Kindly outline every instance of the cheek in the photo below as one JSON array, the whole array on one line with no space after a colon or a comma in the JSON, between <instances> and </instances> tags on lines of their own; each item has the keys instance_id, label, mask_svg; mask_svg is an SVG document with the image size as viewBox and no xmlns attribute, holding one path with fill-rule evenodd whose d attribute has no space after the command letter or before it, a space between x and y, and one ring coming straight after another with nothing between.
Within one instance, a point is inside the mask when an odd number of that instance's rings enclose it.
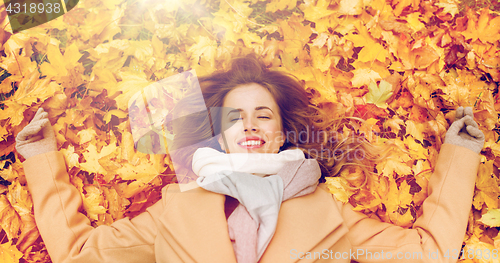
<instances>
[{"instance_id":1,"label":"cheek","mask_svg":"<svg viewBox=\"0 0 500 263\"><path fill-rule=\"evenodd\" d=\"M281 138L283 135L280 125L276 124L271 124L273 125L269 125L265 128L265 132L268 138L272 140L272 142L276 142L279 143Z\"/></svg>"},{"instance_id":2,"label":"cheek","mask_svg":"<svg viewBox=\"0 0 500 263\"><path fill-rule=\"evenodd\" d=\"M242 128L240 123L235 123L237 124L232 125L224 130L223 131L223 135L225 136L226 140L230 141L235 138Z\"/></svg>"}]
</instances>

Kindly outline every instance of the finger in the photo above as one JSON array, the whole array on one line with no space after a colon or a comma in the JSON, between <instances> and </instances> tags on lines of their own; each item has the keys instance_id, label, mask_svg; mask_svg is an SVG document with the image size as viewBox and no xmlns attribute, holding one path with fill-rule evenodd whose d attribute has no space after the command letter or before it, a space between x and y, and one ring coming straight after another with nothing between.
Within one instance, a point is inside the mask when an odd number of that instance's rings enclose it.
<instances>
[{"instance_id":1,"label":"finger","mask_svg":"<svg viewBox=\"0 0 500 263\"><path fill-rule=\"evenodd\" d=\"M25 141L34 136L38 134L41 130L43 125L47 122L48 122L48 119L42 119L44 120L39 120L31 123L25 127L23 129L21 132L19 132L16 139L20 140L21 141Z\"/></svg>"},{"instance_id":2,"label":"finger","mask_svg":"<svg viewBox=\"0 0 500 263\"><path fill-rule=\"evenodd\" d=\"M473 112L472 107L466 107L464 110L464 116L469 116L473 118L474 116L473 117Z\"/></svg>"},{"instance_id":3,"label":"finger","mask_svg":"<svg viewBox=\"0 0 500 263\"><path fill-rule=\"evenodd\" d=\"M36 112L35 115L31 121L35 121L39 120L42 116L43 112L44 114L45 112L41 106Z\"/></svg>"},{"instance_id":4,"label":"finger","mask_svg":"<svg viewBox=\"0 0 500 263\"><path fill-rule=\"evenodd\" d=\"M42 128L44 138L53 137L55 136L53 128L48 119L44 119L47 121L43 123Z\"/></svg>"},{"instance_id":5,"label":"finger","mask_svg":"<svg viewBox=\"0 0 500 263\"><path fill-rule=\"evenodd\" d=\"M455 120L461 119L464 115L464 109L461 105L460 107L458 107L456 111Z\"/></svg>"},{"instance_id":6,"label":"finger","mask_svg":"<svg viewBox=\"0 0 500 263\"><path fill-rule=\"evenodd\" d=\"M464 117L465 123L467 126L471 126L475 128L479 128L478 125L471 116L467 115Z\"/></svg>"},{"instance_id":7,"label":"finger","mask_svg":"<svg viewBox=\"0 0 500 263\"><path fill-rule=\"evenodd\" d=\"M34 135L36 136L29 137L26 139L22 141L17 141L15 142L22 143L26 144L38 141L43 139L43 136L39 135Z\"/></svg>"},{"instance_id":8,"label":"finger","mask_svg":"<svg viewBox=\"0 0 500 263\"><path fill-rule=\"evenodd\" d=\"M44 109L40 107L35 114L34 118L30 121L33 122L34 122L43 118L47 117L48 115L44 110Z\"/></svg>"},{"instance_id":9,"label":"finger","mask_svg":"<svg viewBox=\"0 0 500 263\"><path fill-rule=\"evenodd\" d=\"M467 126L467 132L472 136L478 139L484 139L485 137L483 132L477 128L476 128L472 126Z\"/></svg>"},{"instance_id":10,"label":"finger","mask_svg":"<svg viewBox=\"0 0 500 263\"><path fill-rule=\"evenodd\" d=\"M455 120L449 128L448 131L449 132L453 134L458 134L461 129L465 126L465 120L464 118L460 118L462 119Z\"/></svg>"}]
</instances>

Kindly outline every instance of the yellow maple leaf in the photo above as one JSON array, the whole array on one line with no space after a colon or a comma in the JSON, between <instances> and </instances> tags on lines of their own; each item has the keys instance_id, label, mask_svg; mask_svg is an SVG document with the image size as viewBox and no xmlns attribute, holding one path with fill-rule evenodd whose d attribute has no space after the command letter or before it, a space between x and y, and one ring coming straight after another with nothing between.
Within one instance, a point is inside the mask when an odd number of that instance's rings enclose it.
<instances>
[{"instance_id":1,"label":"yellow maple leaf","mask_svg":"<svg viewBox=\"0 0 500 263\"><path fill-rule=\"evenodd\" d=\"M28 108L26 105L20 104L14 101L10 100L7 100L3 102L6 107L4 110L0 111L0 120L9 119L9 121L12 125L13 126L17 126L23 121L24 117L24 111Z\"/></svg>"},{"instance_id":2,"label":"yellow maple leaf","mask_svg":"<svg viewBox=\"0 0 500 263\"><path fill-rule=\"evenodd\" d=\"M335 197L335 198L345 204L349 201L349 198L355 193L350 188L348 183L346 179L342 177L327 177L326 180L325 184L326 184L331 194L332 193Z\"/></svg>"},{"instance_id":3,"label":"yellow maple leaf","mask_svg":"<svg viewBox=\"0 0 500 263\"><path fill-rule=\"evenodd\" d=\"M385 63L389 53L383 46L378 43L370 43L370 44L366 46L359 52L358 56L358 60L362 62L372 62L375 60Z\"/></svg>"},{"instance_id":4,"label":"yellow maple leaf","mask_svg":"<svg viewBox=\"0 0 500 263\"><path fill-rule=\"evenodd\" d=\"M24 255L20 252L15 245L12 245L11 242L5 242L7 243L0 244L0 262L7 263L18 263L20 258Z\"/></svg>"},{"instance_id":5,"label":"yellow maple leaf","mask_svg":"<svg viewBox=\"0 0 500 263\"><path fill-rule=\"evenodd\" d=\"M19 216L30 215L32 210L33 205L32 202L31 197L26 188L19 183L19 180L15 180L9 186L9 190L6 196L9 201Z\"/></svg>"},{"instance_id":6,"label":"yellow maple leaf","mask_svg":"<svg viewBox=\"0 0 500 263\"><path fill-rule=\"evenodd\" d=\"M401 125L405 126L404 125L404 121L396 116L391 117L393 118L385 119L382 123L385 129L385 127L390 127L392 132L396 133L397 134L401 128Z\"/></svg>"},{"instance_id":7,"label":"yellow maple leaf","mask_svg":"<svg viewBox=\"0 0 500 263\"><path fill-rule=\"evenodd\" d=\"M16 211L11 204L5 195L0 195L0 226L5 232L9 240L11 240L18 237L18 232L20 228L22 223L20 218Z\"/></svg>"},{"instance_id":8,"label":"yellow maple leaf","mask_svg":"<svg viewBox=\"0 0 500 263\"><path fill-rule=\"evenodd\" d=\"M338 13L340 14L349 15L358 15L362 13L364 5L363 4L364 0L340 0Z\"/></svg>"},{"instance_id":9,"label":"yellow maple leaf","mask_svg":"<svg viewBox=\"0 0 500 263\"><path fill-rule=\"evenodd\" d=\"M336 13L336 11L334 10L328 9L329 3L329 1L323 0L318 1L310 0L303 1L305 2L298 7L304 12L304 18L310 21L314 21L331 15Z\"/></svg>"},{"instance_id":10,"label":"yellow maple leaf","mask_svg":"<svg viewBox=\"0 0 500 263\"><path fill-rule=\"evenodd\" d=\"M330 56L328 54L327 48L325 47L321 48L313 47L311 49L311 56L313 59L313 64L314 68L317 68L324 72L330 69L330 67L332 63Z\"/></svg>"},{"instance_id":11,"label":"yellow maple leaf","mask_svg":"<svg viewBox=\"0 0 500 263\"><path fill-rule=\"evenodd\" d=\"M98 188L92 185L88 185L83 187L86 192L86 194L80 194L82 195L83 205L88 217L94 220L99 220L98 215L100 215L106 213L107 209L103 206L102 205L104 202L104 198L102 191Z\"/></svg>"},{"instance_id":12,"label":"yellow maple leaf","mask_svg":"<svg viewBox=\"0 0 500 263\"><path fill-rule=\"evenodd\" d=\"M22 80L19 84L19 88L14 95L12 99L21 104L24 104L30 106L35 103L39 100L43 101L52 96L57 90L61 90L60 85L48 78L44 79L39 79L39 73L34 71L28 79L28 77Z\"/></svg>"},{"instance_id":13,"label":"yellow maple leaf","mask_svg":"<svg viewBox=\"0 0 500 263\"><path fill-rule=\"evenodd\" d=\"M198 41L197 39L196 44L192 45L189 49L189 51L191 54L191 59L198 63L198 62L202 57L208 61L212 67L215 65L215 56L217 52L217 42L214 40L204 36L199 36Z\"/></svg>"},{"instance_id":14,"label":"yellow maple leaf","mask_svg":"<svg viewBox=\"0 0 500 263\"><path fill-rule=\"evenodd\" d=\"M481 216L480 222L481 222L491 227L500 227L500 209L488 209L486 213Z\"/></svg>"},{"instance_id":15,"label":"yellow maple leaf","mask_svg":"<svg viewBox=\"0 0 500 263\"><path fill-rule=\"evenodd\" d=\"M472 43L478 39L479 39L484 43L494 43L500 39L500 17L498 16L492 19L487 8L483 8L480 15L479 19L476 19L476 15L472 13L473 11L469 10L468 15L469 19L468 20L467 30L462 32L466 39L472 39Z\"/></svg>"},{"instance_id":16,"label":"yellow maple leaf","mask_svg":"<svg viewBox=\"0 0 500 263\"><path fill-rule=\"evenodd\" d=\"M53 76L59 76L57 77L65 76L69 73L68 72L65 66L65 61L63 56L60 51L59 46L57 45L58 46L51 44L47 46L47 57L50 62L42 63L44 64L40 65L40 69L44 75Z\"/></svg>"},{"instance_id":17,"label":"yellow maple leaf","mask_svg":"<svg viewBox=\"0 0 500 263\"><path fill-rule=\"evenodd\" d=\"M98 153L95 145L91 143L87 148L87 151L83 153L86 161L84 163L80 163L80 168L90 173L107 174L107 170L102 167L99 163L99 159L108 155L112 153L115 153L117 148L115 144L110 144L103 147L99 153Z\"/></svg>"},{"instance_id":18,"label":"yellow maple leaf","mask_svg":"<svg viewBox=\"0 0 500 263\"><path fill-rule=\"evenodd\" d=\"M266 12L271 12L273 13L279 10L292 9L296 7L296 1L288 1L276 0L272 0L266 4Z\"/></svg>"},{"instance_id":19,"label":"yellow maple leaf","mask_svg":"<svg viewBox=\"0 0 500 263\"><path fill-rule=\"evenodd\" d=\"M63 155L65 159L65 161L69 169L76 166L77 168L79 165L79 156L76 152L75 154L74 146L73 145L69 145L67 149L61 149L59 150Z\"/></svg>"},{"instance_id":20,"label":"yellow maple leaf","mask_svg":"<svg viewBox=\"0 0 500 263\"><path fill-rule=\"evenodd\" d=\"M308 75L308 79L306 81L306 86L313 88L318 91L321 95L320 99L316 102L336 102L338 101L334 83L333 82L333 76L329 73L323 74L319 69L311 68Z\"/></svg>"},{"instance_id":21,"label":"yellow maple leaf","mask_svg":"<svg viewBox=\"0 0 500 263\"><path fill-rule=\"evenodd\" d=\"M141 89L151 84L151 83L143 72L138 72L130 70L126 70L119 73L120 77L123 80L113 88L108 90L108 94L114 94L117 92L121 92L121 94L115 98L116 103L118 108L122 110L127 110L129 101L131 97Z\"/></svg>"},{"instance_id":22,"label":"yellow maple leaf","mask_svg":"<svg viewBox=\"0 0 500 263\"><path fill-rule=\"evenodd\" d=\"M376 165L378 171L381 171L381 174L388 177L392 177L394 172L401 176L411 174L411 167L410 167L399 160L389 159L387 159Z\"/></svg>"},{"instance_id":23,"label":"yellow maple leaf","mask_svg":"<svg viewBox=\"0 0 500 263\"><path fill-rule=\"evenodd\" d=\"M406 126L406 134L409 134L413 136L413 137L421 142L423 142L424 137L423 132L425 128L425 125L421 123L417 123L417 122L410 120L408 120L405 122Z\"/></svg>"},{"instance_id":24,"label":"yellow maple leaf","mask_svg":"<svg viewBox=\"0 0 500 263\"><path fill-rule=\"evenodd\" d=\"M391 180L389 187L389 192L386 197L386 201L384 203L387 209L387 212L392 222L398 225L406 227L410 226L412 222L413 218L410 211L410 205L412 201L412 196L409 191L410 191L410 186L404 180L401 184L399 188L395 182ZM399 211L402 209L407 209L403 215Z\"/></svg>"},{"instance_id":25,"label":"yellow maple leaf","mask_svg":"<svg viewBox=\"0 0 500 263\"><path fill-rule=\"evenodd\" d=\"M419 4L419 1L413 0L393 0L392 3L392 5L396 5L393 12L396 17L400 16L404 9L409 7L413 5L413 9L417 9Z\"/></svg>"},{"instance_id":26,"label":"yellow maple leaf","mask_svg":"<svg viewBox=\"0 0 500 263\"><path fill-rule=\"evenodd\" d=\"M4 139L5 141L7 136L5 135L9 135L9 130L8 132L7 127L0 126L0 142L4 141Z\"/></svg>"},{"instance_id":27,"label":"yellow maple leaf","mask_svg":"<svg viewBox=\"0 0 500 263\"><path fill-rule=\"evenodd\" d=\"M105 198L108 203L108 207L109 207L108 211L111 216L116 220L120 219L124 217L124 213L125 207L129 205L130 204L129 200L120 196L115 189L111 188L102 188L103 191L105 195Z\"/></svg>"},{"instance_id":28,"label":"yellow maple leaf","mask_svg":"<svg viewBox=\"0 0 500 263\"><path fill-rule=\"evenodd\" d=\"M151 180L159 174L152 163L151 163L144 158L142 158L141 163L137 165L133 165L126 163L120 168L115 171L123 180L142 180L146 178L145 180Z\"/></svg>"},{"instance_id":29,"label":"yellow maple leaf","mask_svg":"<svg viewBox=\"0 0 500 263\"><path fill-rule=\"evenodd\" d=\"M464 252L463 258L470 259L475 259L474 262L483 263L500 263L500 258L494 256L496 251L497 256L498 254L498 249L491 244L481 241L474 233L469 239L465 241ZM481 253L481 257L479 257L479 253Z\"/></svg>"},{"instance_id":30,"label":"yellow maple leaf","mask_svg":"<svg viewBox=\"0 0 500 263\"><path fill-rule=\"evenodd\" d=\"M420 14L421 13L416 12L408 15L407 16L407 21L409 26L415 31L419 31L425 28L425 24L422 23L419 18Z\"/></svg>"},{"instance_id":31,"label":"yellow maple leaf","mask_svg":"<svg viewBox=\"0 0 500 263\"><path fill-rule=\"evenodd\" d=\"M85 143L90 142L93 138L95 141L95 138L97 135L94 129L92 128L87 128L89 129L85 129L78 132L77 135L80 139L79 143L81 145Z\"/></svg>"},{"instance_id":32,"label":"yellow maple leaf","mask_svg":"<svg viewBox=\"0 0 500 263\"><path fill-rule=\"evenodd\" d=\"M476 185L477 191L482 193L482 198L485 202L489 208L498 208L498 203L497 198L500 194L500 190L498 186L499 184L498 179L493 174L493 159L480 164L479 167L478 175L476 179Z\"/></svg>"},{"instance_id":33,"label":"yellow maple leaf","mask_svg":"<svg viewBox=\"0 0 500 263\"><path fill-rule=\"evenodd\" d=\"M355 199L359 199L360 203L356 205L353 209L353 211L369 211L376 212L382 202L381 198L378 194L374 192L370 192L364 189L361 189L354 197Z\"/></svg>"},{"instance_id":34,"label":"yellow maple leaf","mask_svg":"<svg viewBox=\"0 0 500 263\"><path fill-rule=\"evenodd\" d=\"M1 177L5 180L10 182L14 181L19 178L19 170L21 170L23 168L18 166L21 166L16 162L8 167L0 170L0 177ZM0 165L3 165L1 162ZM4 167L2 166L0 166L0 167Z\"/></svg>"},{"instance_id":35,"label":"yellow maple leaf","mask_svg":"<svg viewBox=\"0 0 500 263\"><path fill-rule=\"evenodd\" d=\"M404 142L407 147L405 147L409 150L410 154L410 155L414 160L419 159L427 159L428 157L428 152L421 144L417 143L414 139L410 137L406 137L405 139L404 137Z\"/></svg>"},{"instance_id":36,"label":"yellow maple leaf","mask_svg":"<svg viewBox=\"0 0 500 263\"><path fill-rule=\"evenodd\" d=\"M129 46L125 52L127 54L131 54L141 62L143 63L148 61L153 55L153 50L152 41L146 40L142 40L144 41L129 41Z\"/></svg>"},{"instance_id":37,"label":"yellow maple leaf","mask_svg":"<svg viewBox=\"0 0 500 263\"><path fill-rule=\"evenodd\" d=\"M301 19L298 15L294 14L287 20L280 21L280 30L282 35L284 39L279 44L280 50L285 50L292 55L293 58L299 57L300 52L309 41L309 36L313 33L309 24L305 26L301 23Z\"/></svg>"},{"instance_id":38,"label":"yellow maple leaf","mask_svg":"<svg viewBox=\"0 0 500 263\"><path fill-rule=\"evenodd\" d=\"M377 87L376 83L372 81L368 86L369 91L366 95L365 98L367 103L372 103L381 108L387 108L387 105L388 106L386 102L392 95L393 94L392 89L392 84L384 80L383 79Z\"/></svg>"},{"instance_id":39,"label":"yellow maple leaf","mask_svg":"<svg viewBox=\"0 0 500 263\"><path fill-rule=\"evenodd\" d=\"M106 124L110 122L112 116L115 116L119 118L123 118L127 117L128 114L121 110L117 109L115 110L111 110L107 112L106 113L103 118Z\"/></svg>"},{"instance_id":40,"label":"yellow maple leaf","mask_svg":"<svg viewBox=\"0 0 500 263\"><path fill-rule=\"evenodd\" d=\"M453 0L440 0L440 1L436 3L436 6L443 8L443 12L446 13L448 13L454 16L459 13L459 10L457 1Z\"/></svg>"},{"instance_id":41,"label":"yellow maple leaf","mask_svg":"<svg viewBox=\"0 0 500 263\"><path fill-rule=\"evenodd\" d=\"M364 85L368 85L372 82L377 82L375 81L381 80L381 78L380 74L375 71L371 69L365 68L359 68L361 69L357 69L353 70L354 77L353 77L351 81L353 87L360 87Z\"/></svg>"}]
</instances>

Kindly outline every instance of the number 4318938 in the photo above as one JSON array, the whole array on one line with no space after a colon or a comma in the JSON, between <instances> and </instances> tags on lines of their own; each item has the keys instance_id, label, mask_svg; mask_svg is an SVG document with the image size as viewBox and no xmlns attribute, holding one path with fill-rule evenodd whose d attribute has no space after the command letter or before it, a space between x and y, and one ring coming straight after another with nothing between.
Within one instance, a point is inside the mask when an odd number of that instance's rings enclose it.
<instances>
[{"instance_id":1,"label":"number 4318938","mask_svg":"<svg viewBox=\"0 0 500 263\"><path fill-rule=\"evenodd\" d=\"M6 10L8 13L10 15L22 13L29 14L56 13L58 13L63 12L62 7L60 3L21 3L9 3L7 6Z\"/></svg>"}]
</instances>

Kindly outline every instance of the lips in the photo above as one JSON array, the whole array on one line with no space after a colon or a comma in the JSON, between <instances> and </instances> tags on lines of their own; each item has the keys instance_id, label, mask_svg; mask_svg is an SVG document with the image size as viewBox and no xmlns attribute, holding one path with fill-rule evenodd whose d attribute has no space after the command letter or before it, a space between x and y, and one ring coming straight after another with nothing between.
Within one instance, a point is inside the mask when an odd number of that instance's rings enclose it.
<instances>
[{"instance_id":1,"label":"lips","mask_svg":"<svg viewBox=\"0 0 500 263\"><path fill-rule=\"evenodd\" d=\"M258 148L262 147L265 143L265 141L264 140L257 136L248 136L238 141L237 145L238 144L241 147L247 149L251 149Z\"/></svg>"}]
</instances>

